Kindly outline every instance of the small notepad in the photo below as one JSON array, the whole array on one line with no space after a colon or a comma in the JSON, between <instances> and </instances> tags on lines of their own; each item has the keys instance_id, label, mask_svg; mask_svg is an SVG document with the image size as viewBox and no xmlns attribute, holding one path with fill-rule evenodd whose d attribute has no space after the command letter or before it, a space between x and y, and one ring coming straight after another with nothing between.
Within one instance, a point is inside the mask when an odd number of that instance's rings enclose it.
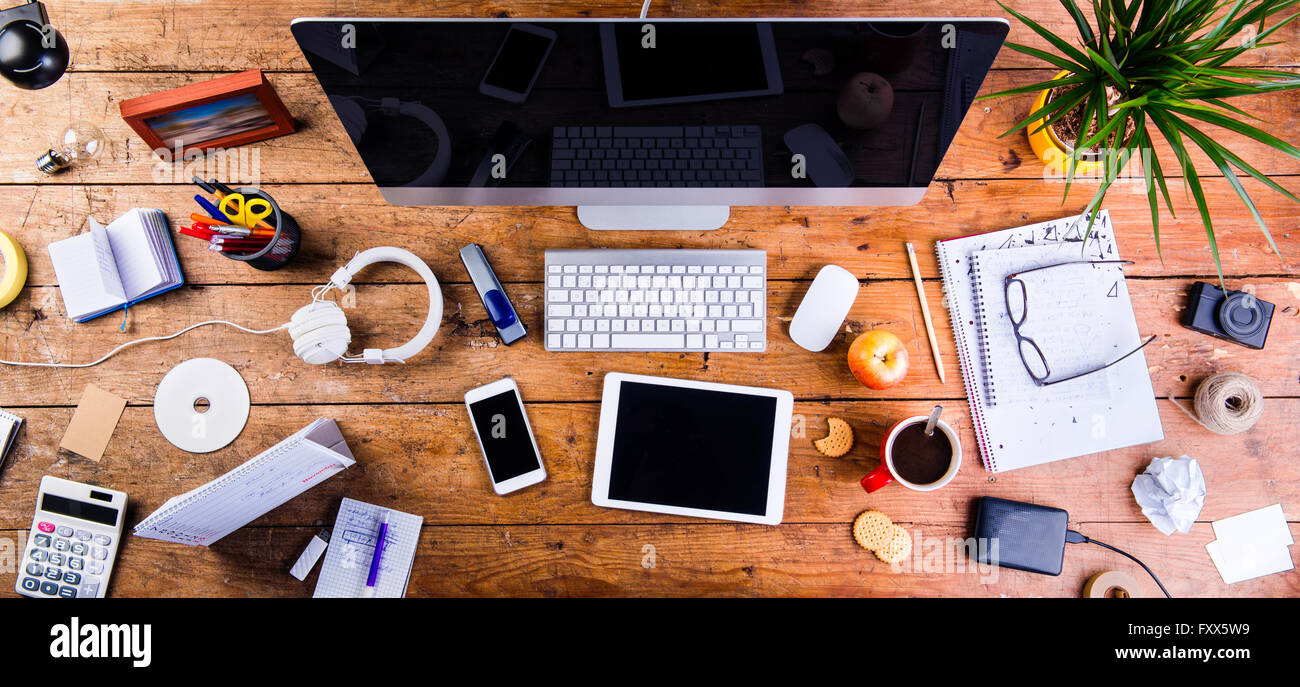
<instances>
[{"instance_id":1,"label":"small notepad","mask_svg":"<svg viewBox=\"0 0 1300 687\"><path fill-rule=\"evenodd\" d=\"M334 420L321 418L273 447L222 476L198 488L169 500L133 528L136 536L193 545L209 545L355 463L356 462Z\"/></svg>"},{"instance_id":2,"label":"small notepad","mask_svg":"<svg viewBox=\"0 0 1300 687\"><path fill-rule=\"evenodd\" d=\"M314 598L360 598L368 577L383 513L388 512L388 524L386 544L381 556L374 597L379 598L400 598L405 596L423 521L423 517L347 498L343 498L314 593Z\"/></svg>"},{"instance_id":3,"label":"small notepad","mask_svg":"<svg viewBox=\"0 0 1300 687\"><path fill-rule=\"evenodd\" d=\"M48 244L48 249L68 317L77 322L83 322L181 286L184 282L166 219L161 211L136 208L104 227L91 217L90 232Z\"/></svg>"}]
</instances>

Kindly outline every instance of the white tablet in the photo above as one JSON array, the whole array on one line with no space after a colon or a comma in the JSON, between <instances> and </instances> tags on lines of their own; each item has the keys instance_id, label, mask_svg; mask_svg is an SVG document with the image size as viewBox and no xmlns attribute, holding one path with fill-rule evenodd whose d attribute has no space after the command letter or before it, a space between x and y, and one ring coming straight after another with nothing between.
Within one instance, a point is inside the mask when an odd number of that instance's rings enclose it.
<instances>
[{"instance_id":1,"label":"white tablet","mask_svg":"<svg viewBox=\"0 0 1300 687\"><path fill-rule=\"evenodd\" d=\"M609 372L605 377L593 480L592 502L598 506L773 525L782 522L793 398L788 391Z\"/></svg>"}]
</instances>

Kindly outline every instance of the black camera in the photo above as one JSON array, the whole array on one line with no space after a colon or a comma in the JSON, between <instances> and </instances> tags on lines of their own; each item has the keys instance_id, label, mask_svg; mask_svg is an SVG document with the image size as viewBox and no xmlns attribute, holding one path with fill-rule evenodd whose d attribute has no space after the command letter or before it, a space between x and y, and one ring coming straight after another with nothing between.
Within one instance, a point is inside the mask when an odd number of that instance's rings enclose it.
<instances>
[{"instance_id":1,"label":"black camera","mask_svg":"<svg viewBox=\"0 0 1300 687\"><path fill-rule=\"evenodd\" d=\"M1195 282L1189 292L1189 301L1182 318L1182 325L1187 328L1254 349L1264 349L1275 306L1251 294L1239 291L1225 291L1209 283Z\"/></svg>"}]
</instances>

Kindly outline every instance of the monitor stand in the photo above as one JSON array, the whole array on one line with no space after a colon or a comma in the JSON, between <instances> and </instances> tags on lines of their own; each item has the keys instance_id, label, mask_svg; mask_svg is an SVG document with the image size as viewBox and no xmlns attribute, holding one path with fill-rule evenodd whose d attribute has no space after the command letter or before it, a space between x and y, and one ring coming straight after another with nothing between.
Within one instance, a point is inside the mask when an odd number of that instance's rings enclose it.
<instances>
[{"instance_id":1,"label":"monitor stand","mask_svg":"<svg viewBox=\"0 0 1300 687\"><path fill-rule=\"evenodd\" d=\"M728 221L730 210L729 206L577 206L577 215L580 222L590 230L658 230L681 231L706 231L718 229Z\"/></svg>"}]
</instances>

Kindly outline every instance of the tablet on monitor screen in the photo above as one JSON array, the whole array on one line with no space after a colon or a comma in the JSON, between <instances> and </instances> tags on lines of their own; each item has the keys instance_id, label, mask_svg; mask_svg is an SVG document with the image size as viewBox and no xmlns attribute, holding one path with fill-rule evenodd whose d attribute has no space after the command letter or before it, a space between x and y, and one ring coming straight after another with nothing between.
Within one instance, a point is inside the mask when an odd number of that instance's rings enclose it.
<instances>
[{"instance_id":1,"label":"tablet on monitor screen","mask_svg":"<svg viewBox=\"0 0 1300 687\"><path fill-rule=\"evenodd\" d=\"M788 391L614 373L605 376L593 485L592 503L599 506L775 525L782 520L793 397Z\"/></svg>"}]
</instances>

